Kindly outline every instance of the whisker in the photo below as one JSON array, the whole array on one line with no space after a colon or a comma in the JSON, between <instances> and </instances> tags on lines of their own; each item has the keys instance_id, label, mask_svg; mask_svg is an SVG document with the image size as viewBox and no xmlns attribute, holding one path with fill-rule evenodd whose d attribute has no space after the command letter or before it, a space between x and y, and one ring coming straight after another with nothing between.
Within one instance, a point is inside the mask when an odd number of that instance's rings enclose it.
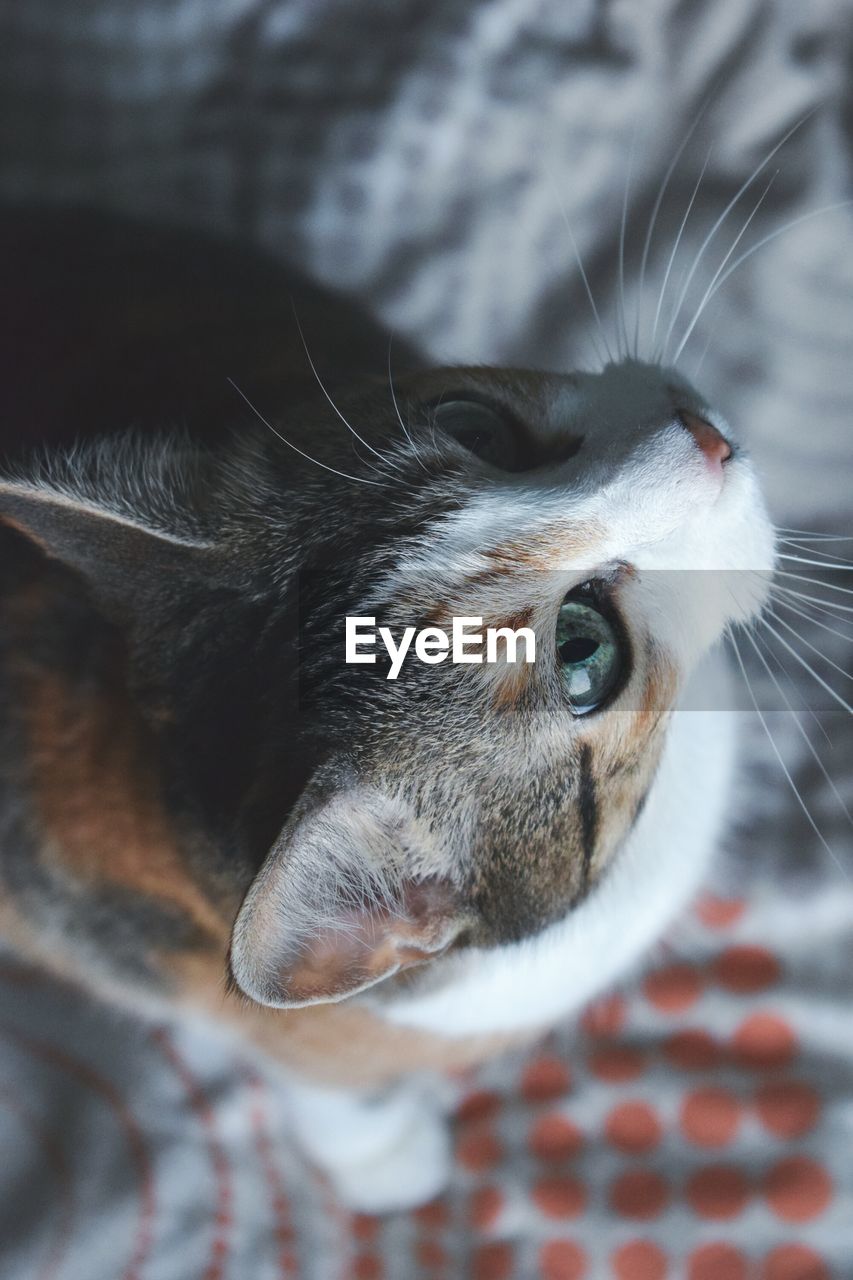
<instances>
[{"instance_id":1,"label":"whisker","mask_svg":"<svg viewBox=\"0 0 853 1280\"><path fill-rule=\"evenodd\" d=\"M704 345L700 356L692 372L691 379L694 383L697 381L703 365L711 347L713 339L716 334L720 316L719 311L709 329L708 336Z\"/></svg>"},{"instance_id":2,"label":"whisker","mask_svg":"<svg viewBox=\"0 0 853 1280\"><path fill-rule=\"evenodd\" d=\"M713 296L717 293L736 270L763 247L785 233L812 219L840 209L850 207L853 203L850 199L828 204L799 216L789 221L782 226L767 234L736 258L724 273L716 285Z\"/></svg>"},{"instance_id":3,"label":"whisker","mask_svg":"<svg viewBox=\"0 0 853 1280\"><path fill-rule=\"evenodd\" d=\"M827 567L831 567L831 562L837 562L846 567L853 567L853 563L845 558L824 550L821 543L814 544L789 538L785 538L777 536L778 545L789 547L800 553L806 553L813 556L818 554L827 563Z\"/></svg>"},{"instance_id":4,"label":"whisker","mask_svg":"<svg viewBox=\"0 0 853 1280\"><path fill-rule=\"evenodd\" d=\"M842 570L847 569L853 570L853 564L844 560L840 557L831 557L832 560L838 562L837 564L828 564L826 560L819 560L807 558L794 554L777 552L777 557L780 559L817 567ZM783 540L784 545L796 545Z\"/></svg>"},{"instance_id":5,"label":"whisker","mask_svg":"<svg viewBox=\"0 0 853 1280\"><path fill-rule=\"evenodd\" d=\"M773 598L777 606L789 610L811 624L827 632L840 639L847 641L851 639L850 633L838 631L806 611L799 608L782 598L774 594Z\"/></svg>"},{"instance_id":6,"label":"whisker","mask_svg":"<svg viewBox=\"0 0 853 1280\"><path fill-rule=\"evenodd\" d=\"M775 573L779 576L801 581L805 582L813 586L847 595L853 595L853 588L849 588L838 586L832 583L826 583L818 579L793 572L789 570L776 569Z\"/></svg>"},{"instance_id":7,"label":"whisker","mask_svg":"<svg viewBox=\"0 0 853 1280\"><path fill-rule=\"evenodd\" d=\"M800 540L807 541L826 541L830 542L841 541L853 541L853 535L846 536L830 534L823 532L818 532L808 531L778 527L777 532L785 534L795 534Z\"/></svg>"},{"instance_id":8,"label":"whisker","mask_svg":"<svg viewBox=\"0 0 853 1280\"><path fill-rule=\"evenodd\" d=\"M687 275L677 300L664 341L664 353L668 347L671 335L690 285L706 251L719 229L741 197L781 148L797 130L801 128L818 108L813 108L794 124L772 148L735 193L713 224L700 246L690 270Z\"/></svg>"},{"instance_id":9,"label":"whisker","mask_svg":"<svg viewBox=\"0 0 853 1280\"><path fill-rule=\"evenodd\" d=\"M773 651L768 643L756 634L757 627L761 620L760 616L753 624L745 627L752 641L761 643L766 657L774 663L779 673L783 675L792 693L797 700L801 709L807 712L826 741L828 746L832 746L829 735L825 727L821 722L816 712L809 704L795 679L778 654Z\"/></svg>"},{"instance_id":10,"label":"whisker","mask_svg":"<svg viewBox=\"0 0 853 1280\"><path fill-rule=\"evenodd\" d=\"M778 632L764 617L763 624L777 640L813 678L836 701L850 714L853 715L853 708L814 669Z\"/></svg>"},{"instance_id":11,"label":"whisker","mask_svg":"<svg viewBox=\"0 0 853 1280\"><path fill-rule=\"evenodd\" d=\"M791 714L795 727L800 734L824 778L830 787L849 823L853 826L853 819L842 796L804 728L800 722L799 716L776 679L759 647L755 637L748 634L751 643L764 667Z\"/></svg>"},{"instance_id":12,"label":"whisker","mask_svg":"<svg viewBox=\"0 0 853 1280\"><path fill-rule=\"evenodd\" d=\"M737 245L745 234L778 175L778 169L771 177L745 221L740 231L729 248L698 305L695 313L672 358L673 364L677 362L694 329L712 296L714 287ZM668 344L669 332L666 339Z\"/></svg>"},{"instance_id":13,"label":"whisker","mask_svg":"<svg viewBox=\"0 0 853 1280\"><path fill-rule=\"evenodd\" d=\"M707 108L712 98L713 92L705 98L668 166L660 185L652 208L643 246L639 276L639 285L634 338L634 351L638 354L639 346L639 333L642 326L642 309L646 270L654 231L661 206L676 166Z\"/></svg>"},{"instance_id":14,"label":"whisker","mask_svg":"<svg viewBox=\"0 0 853 1280\"><path fill-rule=\"evenodd\" d=\"M291 449L302 457L320 468L347 480L378 487L389 487L381 481L376 481L342 472L319 461L299 448L278 431L262 414L232 378L228 377L227 380L233 388L259 420L265 426L281 441Z\"/></svg>"},{"instance_id":15,"label":"whisker","mask_svg":"<svg viewBox=\"0 0 853 1280\"><path fill-rule=\"evenodd\" d=\"M624 357L628 357L630 346L627 331L627 322L625 292L625 242L628 200L635 156L638 125L638 120L634 125L623 193L618 251L620 314L619 322L620 334L620 343Z\"/></svg>"},{"instance_id":16,"label":"whisker","mask_svg":"<svg viewBox=\"0 0 853 1280\"><path fill-rule=\"evenodd\" d=\"M684 213L669 256L657 302L653 324L651 343L654 353L653 358L658 362L662 352L658 353L655 348L655 343L664 299L678 249L690 215L711 157L712 152L710 148L701 169Z\"/></svg>"},{"instance_id":17,"label":"whisker","mask_svg":"<svg viewBox=\"0 0 853 1280\"><path fill-rule=\"evenodd\" d=\"M821 611L831 616L843 613L853 613L853 607L844 605L834 601L829 601L822 597L818 597L776 584L773 592L783 592L798 599L812 602L816 607L821 605Z\"/></svg>"},{"instance_id":18,"label":"whisker","mask_svg":"<svg viewBox=\"0 0 853 1280\"><path fill-rule=\"evenodd\" d=\"M809 824L825 849L842 872L847 875L846 871L824 837L800 793L789 769L770 730L766 719L759 706L745 667L736 638L730 634L730 639L751 700L773 750L795 797Z\"/></svg>"},{"instance_id":19,"label":"whisker","mask_svg":"<svg viewBox=\"0 0 853 1280\"><path fill-rule=\"evenodd\" d=\"M790 547L799 552L806 552L812 555L820 555L823 559L817 563L823 567L830 568L837 567L853 569L853 563L844 558L808 545L784 538L777 538L778 545Z\"/></svg>"},{"instance_id":20,"label":"whisker","mask_svg":"<svg viewBox=\"0 0 853 1280\"><path fill-rule=\"evenodd\" d=\"M312 373L324 397L338 418L354 437L358 441L380 460L383 464L387 463L387 459L363 438L349 422L337 406L325 386L316 367L309 350L296 309L295 304L291 298L291 304L296 325L305 354ZM383 474L390 479L390 475L387 471L374 468L379 474ZM399 470L390 464L393 470Z\"/></svg>"},{"instance_id":21,"label":"whisker","mask_svg":"<svg viewBox=\"0 0 853 1280\"><path fill-rule=\"evenodd\" d=\"M397 419L403 433L411 448L416 459L422 470L429 474L431 474L421 459L420 455L407 427L403 420L399 407L393 380L391 358L393 334L389 336L387 363L388 378L392 402Z\"/></svg>"},{"instance_id":22,"label":"whisker","mask_svg":"<svg viewBox=\"0 0 853 1280\"><path fill-rule=\"evenodd\" d=\"M780 618L772 609L768 609L770 616L810 650L830 666L847 679L853 681L853 675L823 653L814 645L809 642L806 638L784 619ZM761 619L768 625L765 619Z\"/></svg>"},{"instance_id":23,"label":"whisker","mask_svg":"<svg viewBox=\"0 0 853 1280\"><path fill-rule=\"evenodd\" d=\"M559 188L554 177L549 170L549 175L554 191L558 206L567 230L586 295L588 300L609 360L614 363L614 357L600 316L583 262Z\"/></svg>"}]
</instances>

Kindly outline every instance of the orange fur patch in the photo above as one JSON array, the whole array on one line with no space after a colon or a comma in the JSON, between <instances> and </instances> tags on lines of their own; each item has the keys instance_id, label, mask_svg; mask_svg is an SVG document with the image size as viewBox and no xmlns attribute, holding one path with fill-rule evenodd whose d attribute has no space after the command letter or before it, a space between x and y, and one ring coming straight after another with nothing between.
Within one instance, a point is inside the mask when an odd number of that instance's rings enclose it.
<instances>
[{"instance_id":1,"label":"orange fur patch","mask_svg":"<svg viewBox=\"0 0 853 1280\"><path fill-rule=\"evenodd\" d=\"M120 697L108 702L97 694L84 703L55 675L39 675L28 692L26 718L29 743L30 784L39 820L48 842L49 853L77 878L92 883L102 882L148 896L181 911L204 933L226 945L231 923L192 877L160 795L159 782L148 745L128 699Z\"/></svg>"}]
</instances>

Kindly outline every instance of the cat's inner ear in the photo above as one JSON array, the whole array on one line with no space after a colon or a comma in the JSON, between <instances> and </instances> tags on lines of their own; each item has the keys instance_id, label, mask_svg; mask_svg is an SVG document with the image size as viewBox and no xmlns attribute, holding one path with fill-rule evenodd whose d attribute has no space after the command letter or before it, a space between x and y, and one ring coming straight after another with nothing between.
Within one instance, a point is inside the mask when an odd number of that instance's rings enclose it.
<instances>
[{"instance_id":1,"label":"cat's inner ear","mask_svg":"<svg viewBox=\"0 0 853 1280\"><path fill-rule=\"evenodd\" d=\"M100 504L95 497L81 497L40 482L20 482L0 479L0 528L4 525L23 535L46 555L83 574L98 601L112 607L133 606L146 581L166 588L172 576L178 588L181 574L186 574L188 558L199 554L207 548L204 542L157 525L149 519Z\"/></svg>"},{"instance_id":2,"label":"cat's inner ear","mask_svg":"<svg viewBox=\"0 0 853 1280\"><path fill-rule=\"evenodd\" d=\"M232 934L231 972L239 988L258 1003L284 1008L342 1000L412 966L423 964L448 950L469 922L457 892L448 879L424 872L413 829L392 800L366 791L350 788L332 797L297 823L272 850L243 903Z\"/></svg>"}]
</instances>

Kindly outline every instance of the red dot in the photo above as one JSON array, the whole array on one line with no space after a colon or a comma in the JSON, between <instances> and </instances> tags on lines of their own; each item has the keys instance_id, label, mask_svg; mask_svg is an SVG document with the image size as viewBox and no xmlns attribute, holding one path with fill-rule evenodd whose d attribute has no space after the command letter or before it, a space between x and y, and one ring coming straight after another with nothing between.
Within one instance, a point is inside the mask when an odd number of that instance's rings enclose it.
<instances>
[{"instance_id":1,"label":"red dot","mask_svg":"<svg viewBox=\"0 0 853 1280\"><path fill-rule=\"evenodd\" d=\"M380 1259L374 1255L362 1254L354 1260L353 1276L354 1280L381 1280L383 1269Z\"/></svg>"},{"instance_id":2,"label":"red dot","mask_svg":"<svg viewBox=\"0 0 853 1280\"><path fill-rule=\"evenodd\" d=\"M467 1095L461 1102L456 1111L456 1119L461 1122L467 1122L494 1116L503 1104L503 1098L498 1092L486 1090L478 1090Z\"/></svg>"},{"instance_id":3,"label":"red dot","mask_svg":"<svg viewBox=\"0 0 853 1280\"><path fill-rule=\"evenodd\" d=\"M665 1208L669 1198L669 1190L667 1182L660 1174L646 1170L632 1170L621 1175L612 1183L610 1194L610 1202L615 1211L621 1215L633 1219L646 1220L656 1218Z\"/></svg>"},{"instance_id":4,"label":"red dot","mask_svg":"<svg viewBox=\"0 0 853 1280\"><path fill-rule=\"evenodd\" d=\"M511 1246L502 1242L495 1242L480 1246L475 1250L472 1261L472 1268L471 1272L472 1280L508 1280L513 1274L513 1252Z\"/></svg>"},{"instance_id":5,"label":"red dot","mask_svg":"<svg viewBox=\"0 0 853 1280\"><path fill-rule=\"evenodd\" d=\"M540 1178L533 1186L532 1194L534 1201L542 1213L551 1218L559 1219L576 1217L582 1213L586 1205L587 1193L584 1184L573 1176L556 1176Z\"/></svg>"},{"instance_id":6,"label":"red dot","mask_svg":"<svg viewBox=\"0 0 853 1280\"><path fill-rule=\"evenodd\" d=\"M445 1266L448 1261L448 1254L441 1244L434 1240L426 1239L417 1242L415 1248L415 1255L422 1268L435 1269Z\"/></svg>"},{"instance_id":7,"label":"red dot","mask_svg":"<svg viewBox=\"0 0 853 1280\"><path fill-rule=\"evenodd\" d=\"M714 1220L728 1220L740 1214L745 1207L749 1196L749 1186L743 1173L734 1166L715 1165L701 1169L690 1178L687 1187L687 1199L694 1211L702 1218Z\"/></svg>"},{"instance_id":8,"label":"red dot","mask_svg":"<svg viewBox=\"0 0 853 1280\"><path fill-rule=\"evenodd\" d=\"M468 1215L471 1224L477 1229L483 1231L493 1226L499 1217L504 1207L504 1198L502 1193L498 1188L491 1186L479 1188L473 1193L469 1202Z\"/></svg>"},{"instance_id":9,"label":"red dot","mask_svg":"<svg viewBox=\"0 0 853 1280\"><path fill-rule=\"evenodd\" d=\"M816 1091L806 1084L795 1082L770 1082L760 1088L756 1096L756 1106L760 1120L766 1129L779 1138L790 1139L802 1136L813 1128L817 1120L820 1108L820 1101Z\"/></svg>"},{"instance_id":10,"label":"red dot","mask_svg":"<svg viewBox=\"0 0 853 1280\"><path fill-rule=\"evenodd\" d=\"M776 1248L765 1258L761 1273L761 1280L829 1280L829 1270L820 1256L811 1249L801 1244L788 1244Z\"/></svg>"},{"instance_id":11,"label":"red dot","mask_svg":"<svg viewBox=\"0 0 853 1280\"><path fill-rule=\"evenodd\" d=\"M749 1273L749 1263L742 1253L732 1246L724 1243L712 1243L699 1248L691 1254L688 1263L687 1280L747 1280Z\"/></svg>"},{"instance_id":12,"label":"red dot","mask_svg":"<svg viewBox=\"0 0 853 1280\"><path fill-rule=\"evenodd\" d=\"M722 1055L720 1045L708 1032L697 1029L689 1029L674 1034L665 1041L663 1048L664 1054L671 1065L679 1069L689 1071L699 1071L712 1069L718 1064Z\"/></svg>"},{"instance_id":13,"label":"red dot","mask_svg":"<svg viewBox=\"0 0 853 1280\"><path fill-rule=\"evenodd\" d=\"M698 917L707 927L717 929L725 929L733 924L742 917L746 909L746 904L743 900L735 898L724 898L709 894L701 898L697 905L696 910Z\"/></svg>"},{"instance_id":14,"label":"red dot","mask_svg":"<svg viewBox=\"0 0 853 1280\"><path fill-rule=\"evenodd\" d=\"M713 967L714 977L719 984L732 992L740 994L751 994L765 989L776 983L781 975L779 961L770 951L762 947L742 945L729 947L717 957Z\"/></svg>"},{"instance_id":15,"label":"red dot","mask_svg":"<svg viewBox=\"0 0 853 1280\"><path fill-rule=\"evenodd\" d=\"M644 1060L641 1052L629 1046L614 1046L599 1049L589 1056L589 1070L600 1080L610 1083L621 1083L636 1079L644 1070Z\"/></svg>"},{"instance_id":16,"label":"red dot","mask_svg":"<svg viewBox=\"0 0 853 1280\"><path fill-rule=\"evenodd\" d=\"M695 1144L704 1147L721 1147L730 1142L735 1135L740 1122L741 1108L737 1098L726 1090L719 1088L698 1089L687 1095L682 1106L680 1120L681 1128L686 1137Z\"/></svg>"},{"instance_id":17,"label":"red dot","mask_svg":"<svg viewBox=\"0 0 853 1280\"><path fill-rule=\"evenodd\" d=\"M420 1225L433 1231L447 1227L450 1221L450 1214L448 1205L445 1200L437 1199L412 1211L412 1217Z\"/></svg>"},{"instance_id":18,"label":"red dot","mask_svg":"<svg viewBox=\"0 0 853 1280\"><path fill-rule=\"evenodd\" d=\"M648 975L643 985L646 998L660 1011L671 1014L684 1011L695 1003L701 993L702 981L700 974L694 967L684 964L673 964Z\"/></svg>"},{"instance_id":19,"label":"red dot","mask_svg":"<svg viewBox=\"0 0 853 1280\"><path fill-rule=\"evenodd\" d=\"M588 1006L581 1018L581 1025L588 1034L595 1036L614 1036L620 1032L625 1024L627 1011L625 1001L620 995L613 994L597 1000Z\"/></svg>"},{"instance_id":20,"label":"red dot","mask_svg":"<svg viewBox=\"0 0 853 1280\"><path fill-rule=\"evenodd\" d=\"M539 1117L531 1128L528 1140L528 1144L533 1154L542 1160L549 1161L568 1159L577 1154L583 1145L583 1135L576 1125L566 1117L558 1113L549 1113Z\"/></svg>"},{"instance_id":21,"label":"red dot","mask_svg":"<svg viewBox=\"0 0 853 1280\"><path fill-rule=\"evenodd\" d=\"M614 1275L619 1280L663 1280L667 1272L667 1257L658 1246L649 1241L637 1240L628 1243L619 1248L612 1256L611 1263Z\"/></svg>"},{"instance_id":22,"label":"red dot","mask_svg":"<svg viewBox=\"0 0 853 1280\"><path fill-rule=\"evenodd\" d=\"M567 1066L557 1058L542 1056L527 1064L521 1079L521 1093L528 1102L550 1101L565 1095L570 1089L570 1076Z\"/></svg>"},{"instance_id":23,"label":"red dot","mask_svg":"<svg viewBox=\"0 0 853 1280\"><path fill-rule=\"evenodd\" d=\"M640 1154L648 1152L659 1143L661 1135L661 1125L656 1113L652 1107L642 1102L626 1102L612 1109L607 1117L605 1130L608 1141L619 1150L629 1154Z\"/></svg>"},{"instance_id":24,"label":"red dot","mask_svg":"<svg viewBox=\"0 0 853 1280\"><path fill-rule=\"evenodd\" d=\"M457 1141L456 1154L458 1161L467 1169L477 1172L491 1168L498 1164L502 1158L503 1149L490 1121L485 1120L466 1127L460 1134Z\"/></svg>"},{"instance_id":25,"label":"red dot","mask_svg":"<svg viewBox=\"0 0 853 1280\"><path fill-rule=\"evenodd\" d=\"M779 1162L767 1173L764 1186L765 1195L771 1207L778 1217L790 1222L804 1222L812 1220L824 1212L832 1199L832 1182L826 1170L818 1163L805 1157L795 1156Z\"/></svg>"},{"instance_id":26,"label":"red dot","mask_svg":"<svg viewBox=\"0 0 853 1280\"><path fill-rule=\"evenodd\" d=\"M587 1273L587 1259L583 1250L576 1244L570 1241L554 1240L545 1244L539 1253L540 1280L581 1280Z\"/></svg>"},{"instance_id":27,"label":"red dot","mask_svg":"<svg viewBox=\"0 0 853 1280\"><path fill-rule=\"evenodd\" d=\"M733 1055L739 1066L755 1070L767 1070L782 1067L790 1063L798 1049L796 1037L790 1026L779 1016L767 1013L756 1013L744 1020L737 1029L733 1038Z\"/></svg>"},{"instance_id":28,"label":"red dot","mask_svg":"<svg viewBox=\"0 0 853 1280\"><path fill-rule=\"evenodd\" d=\"M351 1221L351 1232L355 1239L363 1243L369 1242L375 1239L381 1226L381 1218L372 1215L362 1214L353 1214Z\"/></svg>"}]
</instances>

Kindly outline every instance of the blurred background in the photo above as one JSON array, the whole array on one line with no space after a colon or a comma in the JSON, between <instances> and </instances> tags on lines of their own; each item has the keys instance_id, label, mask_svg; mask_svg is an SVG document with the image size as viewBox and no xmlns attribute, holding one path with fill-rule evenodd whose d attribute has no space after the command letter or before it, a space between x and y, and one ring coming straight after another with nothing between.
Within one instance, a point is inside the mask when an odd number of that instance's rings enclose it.
<instances>
[{"instance_id":1,"label":"blurred background","mask_svg":"<svg viewBox=\"0 0 853 1280\"><path fill-rule=\"evenodd\" d=\"M397 334L440 362L514 362L555 369L597 365L603 340L577 264L582 258L607 342L615 346L624 300L628 336L649 356L661 288L667 282L656 336L678 346L709 286L761 239L791 224L739 265L701 312L679 360L752 449L789 556L853 558L853 543L814 540L853 534L853 213L852 209L853 17L848 1L664 0L435 0L161 0L8 0L2 11L2 203L81 205L227 234L350 294ZM9 963L0 970L0 1274L13 1280L264 1280L281 1277L417 1280L428 1277L660 1280L812 1280L853 1276L853 919L850 715L776 640L770 668L802 715L786 714L756 653L744 645L775 748L754 716L744 715L747 743L731 837L704 897L640 974L531 1054L447 1084L458 1144L453 1186L445 1199L415 1214L351 1219L289 1149L286 1112L271 1073L204 1028L143 1026ZM847 698L853 596L789 580L817 600L783 616L841 671L780 631ZM716 222L765 160L707 245Z\"/></svg>"}]
</instances>

